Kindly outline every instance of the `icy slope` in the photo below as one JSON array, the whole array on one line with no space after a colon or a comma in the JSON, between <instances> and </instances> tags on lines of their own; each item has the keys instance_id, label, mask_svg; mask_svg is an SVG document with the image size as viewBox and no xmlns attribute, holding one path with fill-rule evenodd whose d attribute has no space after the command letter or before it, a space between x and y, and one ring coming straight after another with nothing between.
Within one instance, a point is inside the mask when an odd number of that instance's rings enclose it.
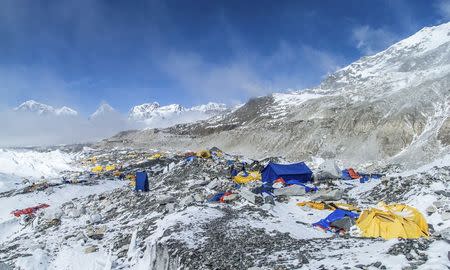
<instances>
[{"instance_id":1,"label":"icy slope","mask_svg":"<svg viewBox=\"0 0 450 270\"><path fill-rule=\"evenodd\" d=\"M22 150L0 149L0 173L24 177L37 179L42 176L49 177L56 177L61 171L70 170L77 170L79 166L74 164L78 155L65 153L59 150L45 152L41 152L30 150Z\"/></svg>"}]
</instances>

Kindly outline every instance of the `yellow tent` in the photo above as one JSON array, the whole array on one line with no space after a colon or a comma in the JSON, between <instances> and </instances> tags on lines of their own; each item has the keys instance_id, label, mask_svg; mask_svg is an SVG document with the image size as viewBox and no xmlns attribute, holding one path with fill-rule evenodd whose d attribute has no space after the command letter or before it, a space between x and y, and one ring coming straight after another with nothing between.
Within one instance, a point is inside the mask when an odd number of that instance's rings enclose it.
<instances>
[{"instance_id":1,"label":"yellow tent","mask_svg":"<svg viewBox=\"0 0 450 270\"><path fill-rule=\"evenodd\" d=\"M234 181L239 184L245 184L254 181L259 181L262 179L259 171L249 171L247 176L244 176L242 171L236 176L234 177Z\"/></svg>"},{"instance_id":2,"label":"yellow tent","mask_svg":"<svg viewBox=\"0 0 450 270\"><path fill-rule=\"evenodd\" d=\"M163 156L162 155L161 153L157 153L153 154L153 155L149 157L149 160L154 160L159 159Z\"/></svg>"},{"instance_id":3,"label":"yellow tent","mask_svg":"<svg viewBox=\"0 0 450 270\"><path fill-rule=\"evenodd\" d=\"M91 172L95 173L99 173L103 171L103 167L100 165L96 166L91 169Z\"/></svg>"},{"instance_id":4,"label":"yellow tent","mask_svg":"<svg viewBox=\"0 0 450 270\"><path fill-rule=\"evenodd\" d=\"M200 150L202 151L198 151L196 154L197 157L202 158L210 158L211 156L211 155L210 151L206 150Z\"/></svg>"},{"instance_id":5,"label":"yellow tent","mask_svg":"<svg viewBox=\"0 0 450 270\"><path fill-rule=\"evenodd\" d=\"M116 166L114 165L108 165L105 167L105 171L111 171L116 169Z\"/></svg>"},{"instance_id":6,"label":"yellow tent","mask_svg":"<svg viewBox=\"0 0 450 270\"><path fill-rule=\"evenodd\" d=\"M362 212L356 223L364 237L381 237L385 239L400 238L414 238L427 237L429 236L428 225L422 214L416 208L401 204L395 204L387 205L382 202L378 204L378 208L373 208Z\"/></svg>"}]
</instances>

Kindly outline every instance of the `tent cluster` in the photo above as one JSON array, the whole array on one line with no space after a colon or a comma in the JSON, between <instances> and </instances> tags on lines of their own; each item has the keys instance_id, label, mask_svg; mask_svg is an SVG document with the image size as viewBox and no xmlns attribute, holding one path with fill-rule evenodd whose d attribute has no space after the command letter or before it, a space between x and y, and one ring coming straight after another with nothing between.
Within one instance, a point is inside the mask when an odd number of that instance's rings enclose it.
<instances>
[{"instance_id":1,"label":"tent cluster","mask_svg":"<svg viewBox=\"0 0 450 270\"><path fill-rule=\"evenodd\" d=\"M215 158L219 158L223 156L223 152L217 148L215 147L214 147L209 150L206 149L195 152L187 152L184 154L186 158L187 161L192 161L198 158L206 159Z\"/></svg>"},{"instance_id":2,"label":"tent cluster","mask_svg":"<svg viewBox=\"0 0 450 270\"><path fill-rule=\"evenodd\" d=\"M334 211L325 218L311 225L315 227L328 232L339 233L344 233L349 231L352 226L356 225L362 237L390 239L397 238L411 239L429 236L428 225L423 215L417 209L407 205L401 204L392 204L388 205L382 202L379 203L376 208L372 208L361 211L360 209L354 206L346 204L338 203L310 202L301 202L296 205L305 206L320 210L332 210Z\"/></svg>"},{"instance_id":3,"label":"tent cluster","mask_svg":"<svg viewBox=\"0 0 450 270\"><path fill-rule=\"evenodd\" d=\"M422 214L416 209L406 205L397 204L393 205L380 204L377 208L366 209L362 210L356 206L341 202L342 194L337 197L337 190L320 190L311 184L320 177L327 179L358 180L363 183L369 179L379 179L384 175L378 174L367 174L359 172L352 168L342 170L333 162L324 162L318 169L317 175L303 162L288 164L280 164L269 161L265 166L257 161L248 163L237 158L231 159L217 148L183 153L182 158L188 163L198 160L198 162L208 162L212 160L227 161L229 176L235 185L209 197L208 202L230 203L238 198L242 198L254 204L260 205L265 204L275 204L275 200L280 201L289 196L302 196L310 193L311 201L298 202L298 206L319 210L328 210L332 212L322 219L312 224L313 227L332 233L342 233L349 232L351 228L358 228L362 237L380 237L385 239L396 238L412 238L425 237L429 235L428 226ZM109 163L100 165L97 158L92 158L88 161L96 165L91 171L95 173L101 173L114 172L114 175L129 180L135 191L144 192L149 192L149 177L153 176L142 170L134 170L125 175L118 170L123 167ZM162 153L155 153L146 159L151 162L156 160L163 161L170 158ZM136 152L135 156L140 156Z\"/></svg>"}]
</instances>

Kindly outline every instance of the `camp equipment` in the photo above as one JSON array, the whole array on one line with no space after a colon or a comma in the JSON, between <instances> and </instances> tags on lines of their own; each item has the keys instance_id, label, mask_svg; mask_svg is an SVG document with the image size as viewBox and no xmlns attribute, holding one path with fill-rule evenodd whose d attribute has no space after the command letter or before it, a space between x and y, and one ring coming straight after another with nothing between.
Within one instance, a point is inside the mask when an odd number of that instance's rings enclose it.
<instances>
[{"instance_id":1,"label":"camp equipment","mask_svg":"<svg viewBox=\"0 0 450 270\"><path fill-rule=\"evenodd\" d=\"M114 165L108 165L105 167L105 171L112 171L116 169L116 166Z\"/></svg>"},{"instance_id":2,"label":"camp equipment","mask_svg":"<svg viewBox=\"0 0 450 270\"><path fill-rule=\"evenodd\" d=\"M244 171L239 173L234 177L234 181L239 184L244 184L255 181L260 181L261 179L261 173L257 171L253 171L247 172Z\"/></svg>"},{"instance_id":3,"label":"camp equipment","mask_svg":"<svg viewBox=\"0 0 450 270\"><path fill-rule=\"evenodd\" d=\"M148 176L145 170L140 172L136 172L136 179L135 190L138 191L148 192L149 190L149 185Z\"/></svg>"},{"instance_id":4,"label":"camp equipment","mask_svg":"<svg viewBox=\"0 0 450 270\"><path fill-rule=\"evenodd\" d=\"M103 167L100 165L98 165L94 167L91 169L91 172L95 173L99 173L103 171Z\"/></svg>"},{"instance_id":5,"label":"camp equipment","mask_svg":"<svg viewBox=\"0 0 450 270\"><path fill-rule=\"evenodd\" d=\"M19 210L12 211L11 214L13 214L15 217L19 217L23 215L34 215L34 214L37 210L49 207L49 205L47 204L39 204L39 205L32 207L27 208Z\"/></svg>"},{"instance_id":6,"label":"camp equipment","mask_svg":"<svg viewBox=\"0 0 450 270\"><path fill-rule=\"evenodd\" d=\"M162 154L160 153L156 153L154 154L148 158L150 159L148 160L156 160L161 158L162 156Z\"/></svg>"},{"instance_id":7,"label":"camp equipment","mask_svg":"<svg viewBox=\"0 0 450 270\"><path fill-rule=\"evenodd\" d=\"M350 211L355 211L359 212L361 210L360 209L352 205L344 203L331 203L319 202L311 201L308 201L304 202L300 202L296 204L299 206L307 206L314 209L323 210L327 209L332 210L340 209Z\"/></svg>"},{"instance_id":8,"label":"camp equipment","mask_svg":"<svg viewBox=\"0 0 450 270\"><path fill-rule=\"evenodd\" d=\"M202 158L210 158L211 156L211 152L208 150L200 150L202 151L198 151L196 154L197 157Z\"/></svg>"},{"instance_id":9,"label":"camp equipment","mask_svg":"<svg viewBox=\"0 0 450 270\"><path fill-rule=\"evenodd\" d=\"M339 231L343 229L344 229L348 230L351 226L347 228L343 228L340 226L332 225L336 222L347 217L354 219L358 218L359 214L349 211L340 209L336 209L329 215L326 218L319 221L313 224L314 227L318 227L326 231L334 231L332 230L336 229ZM338 224L342 226L342 223Z\"/></svg>"},{"instance_id":10,"label":"camp equipment","mask_svg":"<svg viewBox=\"0 0 450 270\"><path fill-rule=\"evenodd\" d=\"M350 168L342 170L342 179L345 180L349 180L358 179L362 177L352 168Z\"/></svg>"},{"instance_id":11,"label":"camp equipment","mask_svg":"<svg viewBox=\"0 0 450 270\"><path fill-rule=\"evenodd\" d=\"M273 181L281 177L287 182L289 180L297 180L303 183L311 181L312 175L313 174L309 167L303 162L291 164L276 164L271 162L262 170L262 178L263 182L271 184L273 183Z\"/></svg>"},{"instance_id":12,"label":"camp equipment","mask_svg":"<svg viewBox=\"0 0 450 270\"><path fill-rule=\"evenodd\" d=\"M363 211L356 224L362 232L362 236L367 237L380 237L385 239L400 238L414 238L427 237L429 236L428 225L424 217L417 209L407 205L401 204L395 204L387 205L381 201L377 206L379 207Z\"/></svg>"}]
</instances>

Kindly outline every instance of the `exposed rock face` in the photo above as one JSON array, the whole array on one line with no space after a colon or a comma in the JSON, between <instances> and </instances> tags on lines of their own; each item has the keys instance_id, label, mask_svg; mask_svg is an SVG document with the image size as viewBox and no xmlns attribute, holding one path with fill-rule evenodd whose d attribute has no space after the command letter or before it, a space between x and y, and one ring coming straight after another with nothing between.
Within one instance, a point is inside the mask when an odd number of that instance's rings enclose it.
<instances>
[{"instance_id":1,"label":"exposed rock face","mask_svg":"<svg viewBox=\"0 0 450 270\"><path fill-rule=\"evenodd\" d=\"M393 158L400 162L414 164L419 160L426 162L449 150L441 147L449 144L450 80L450 29L450 22L436 27L425 28L414 35L373 56L363 58L331 75L319 87L304 91L282 94L280 93L253 99L238 109L228 114L195 124L180 125L157 132L148 130L129 133L125 136L119 136L134 146L155 146L171 149L181 148L194 149L217 146L226 151L239 153L257 158L280 155L293 159L304 159L314 156L329 158L337 158L359 162L368 160L377 161Z\"/></svg>"},{"instance_id":2,"label":"exposed rock face","mask_svg":"<svg viewBox=\"0 0 450 270\"><path fill-rule=\"evenodd\" d=\"M450 145L450 117L447 117L439 131L438 138L442 144L446 145L446 146Z\"/></svg>"}]
</instances>

